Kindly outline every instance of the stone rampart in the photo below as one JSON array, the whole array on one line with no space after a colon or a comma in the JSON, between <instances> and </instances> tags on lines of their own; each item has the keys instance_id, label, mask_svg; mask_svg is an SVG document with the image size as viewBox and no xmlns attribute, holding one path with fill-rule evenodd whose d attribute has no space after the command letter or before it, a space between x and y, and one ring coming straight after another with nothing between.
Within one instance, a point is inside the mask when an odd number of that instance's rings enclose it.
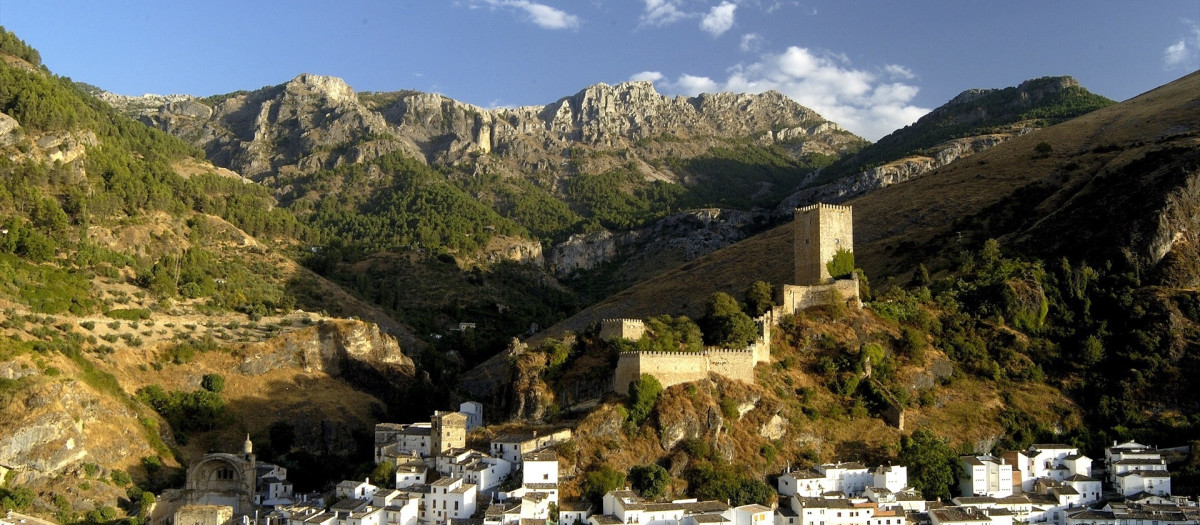
<instances>
[{"instance_id":1,"label":"stone rampart","mask_svg":"<svg viewBox=\"0 0 1200 525\"><path fill-rule=\"evenodd\" d=\"M770 346L771 328L777 316L774 311L770 311L755 319L759 334L753 343L742 349L710 347L700 352L624 352L620 354L613 378L613 390L619 394L627 396L630 383L636 380L643 374L653 375L664 387L707 378L710 372L748 383L754 383L754 368L756 364L770 362ZM602 322L601 335L605 340L605 327L613 327L611 333L615 333L616 327L635 325L643 331L636 336L640 338L644 333L644 325L636 320L613 319Z\"/></svg>"},{"instance_id":2,"label":"stone rampart","mask_svg":"<svg viewBox=\"0 0 1200 525\"><path fill-rule=\"evenodd\" d=\"M665 387L705 379L712 372L732 379L750 383L754 382L755 351L748 349L737 350L712 348L699 352L625 352L620 354L614 378L614 390L619 394L627 396L630 384L644 374L651 374Z\"/></svg>"},{"instance_id":3,"label":"stone rampart","mask_svg":"<svg viewBox=\"0 0 1200 525\"><path fill-rule=\"evenodd\" d=\"M604 319L601 323L600 336L602 340L607 340L621 338L628 339L634 341L640 340L645 332L645 326L643 321L639 319Z\"/></svg>"},{"instance_id":4,"label":"stone rampart","mask_svg":"<svg viewBox=\"0 0 1200 525\"><path fill-rule=\"evenodd\" d=\"M780 298L781 314L794 314L811 307L828 305L837 300L845 301L850 306L857 308L863 308L859 293L859 285L857 274L853 274L851 279L840 279L828 284L803 286L791 285L782 285Z\"/></svg>"}]
</instances>

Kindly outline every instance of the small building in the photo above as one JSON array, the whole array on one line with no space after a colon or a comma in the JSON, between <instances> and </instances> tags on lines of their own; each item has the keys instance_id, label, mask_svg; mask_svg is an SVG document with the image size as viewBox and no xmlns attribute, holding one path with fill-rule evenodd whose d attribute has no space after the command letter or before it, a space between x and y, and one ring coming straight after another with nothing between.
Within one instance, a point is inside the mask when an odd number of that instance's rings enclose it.
<instances>
[{"instance_id":1,"label":"small building","mask_svg":"<svg viewBox=\"0 0 1200 525\"><path fill-rule=\"evenodd\" d=\"M454 477L445 477L430 484L424 499L424 509L421 521L427 523L445 523L452 519L463 519L468 518L475 513L477 504L477 488L474 484L466 483L462 478Z\"/></svg>"},{"instance_id":2,"label":"small building","mask_svg":"<svg viewBox=\"0 0 1200 525\"><path fill-rule=\"evenodd\" d=\"M961 456L960 461L963 468L963 474L960 480L960 490L963 495L1002 497L1011 496L1013 492L1013 472L1012 465L1000 458L988 455L979 455L977 456Z\"/></svg>"},{"instance_id":3,"label":"small building","mask_svg":"<svg viewBox=\"0 0 1200 525\"><path fill-rule=\"evenodd\" d=\"M553 445L571 439L571 429L562 429L548 433L535 431L512 433L501 435L491 441L490 452L492 456L504 459L514 464L521 464L523 454L544 449Z\"/></svg>"}]
</instances>

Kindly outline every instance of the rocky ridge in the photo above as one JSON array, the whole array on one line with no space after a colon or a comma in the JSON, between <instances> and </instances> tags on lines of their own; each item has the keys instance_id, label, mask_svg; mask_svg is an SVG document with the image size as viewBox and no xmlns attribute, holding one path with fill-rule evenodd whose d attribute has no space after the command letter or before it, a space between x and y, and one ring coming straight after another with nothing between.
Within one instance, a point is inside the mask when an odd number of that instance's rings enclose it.
<instances>
[{"instance_id":1,"label":"rocky ridge","mask_svg":"<svg viewBox=\"0 0 1200 525\"><path fill-rule=\"evenodd\" d=\"M223 100L169 97L156 106L153 98L109 95L105 99L147 123L203 147L212 161L256 180L293 171L306 173L344 163L364 162L397 149L429 163L455 164L487 155L500 159L499 168L510 173L560 169L566 149L574 145L605 149L627 148L665 136L672 144L648 155L697 153L722 139L750 137L765 143L803 144L797 151L835 154L862 140L775 91L757 95L724 93L672 98L658 94L649 82L629 82L616 85L597 84L548 105L486 109L431 93L403 92L358 95L340 78L303 74L284 84L229 96ZM702 148L678 143L682 139L700 141Z\"/></svg>"},{"instance_id":2,"label":"rocky ridge","mask_svg":"<svg viewBox=\"0 0 1200 525\"><path fill-rule=\"evenodd\" d=\"M958 160L963 159L1030 132L1037 128L1022 126L1009 133L997 133L951 140L932 147L931 155L907 157L824 184L805 188L784 199L776 209L777 215L789 215L795 208L818 202L840 203L882 188L914 179ZM819 171L807 176L810 181L819 175Z\"/></svg>"}]
</instances>

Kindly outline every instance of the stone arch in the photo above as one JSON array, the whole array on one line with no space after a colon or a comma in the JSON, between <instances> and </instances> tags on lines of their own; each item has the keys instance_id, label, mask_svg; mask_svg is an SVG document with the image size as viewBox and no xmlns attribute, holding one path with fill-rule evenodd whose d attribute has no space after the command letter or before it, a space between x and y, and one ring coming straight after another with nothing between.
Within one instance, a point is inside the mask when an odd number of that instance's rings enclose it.
<instances>
[{"instance_id":1,"label":"stone arch","mask_svg":"<svg viewBox=\"0 0 1200 525\"><path fill-rule=\"evenodd\" d=\"M230 454L210 454L188 469L186 488L189 503L204 505L223 505L232 507L237 514L248 512L253 501L254 487L254 467L252 463Z\"/></svg>"}]
</instances>

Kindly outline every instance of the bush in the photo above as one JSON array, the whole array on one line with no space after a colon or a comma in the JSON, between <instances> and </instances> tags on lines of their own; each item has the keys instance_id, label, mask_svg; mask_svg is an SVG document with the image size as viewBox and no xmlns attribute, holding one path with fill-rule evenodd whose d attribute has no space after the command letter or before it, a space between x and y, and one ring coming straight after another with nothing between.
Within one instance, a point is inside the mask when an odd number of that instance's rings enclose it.
<instances>
[{"instance_id":1,"label":"bush","mask_svg":"<svg viewBox=\"0 0 1200 525\"><path fill-rule=\"evenodd\" d=\"M854 254L850 251L839 247L835 252L831 260L826 263L826 267L831 277L837 279L849 278L854 273L855 269Z\"/></svg>"},{"instance_id":2,"label":"bush","mask_svg":"<svg viewBox=\"0 0 1200 525\"><path fill-rule=\"evenodd\" d=\"M625 476L620 472L605 464L598 470L587 473L584 478L581 489L585 498L592 502L595 508L600 508L604 494L620 487L625 483Z\"/></svg>"},{"instance_id":3,"label":"bush","mask_svg":"<svg viewBox=\"0 0 1200 525\"><path fill-rule=\"evenodd\" d=\"M225 381L222 375L216 374L207 374L203 376L201 383L202 388L213 393L221 393L225 386Z\"/></svg>"},{"instance_id":4,"label":"bush","mask_svg":"<svg viewBox=\"0 0 1200 525\"><path fill-rule=\"evenodd\" d=\"M642 374L638 380L631 382L629 390L629 407L628 420L636 426L640 426L648 419L657 403L659 397L663 390L661 383L654 376L647 374Z\"/></svg>"},{"instance_id":5,"label":"bush","mask_svg":"<svg viewBox=\"0 0 1200 525\"><path fill-rule=\"evenodd\" d=\"M112 309L105 312L105 315L111 318L132 321L136 321L150 318L150 314L149 310L141 308L125 308L123 309ZM113 325L110 322L110 327Z\"/></svg>"},{"instance_id":6,"label":"bush","mask_svg":"<svg viewBox=\"0 0 1200 525\"><path fill-rule=\"evenodd\" d=\"M705 342L711 345L722 346L733 348L743 348L754 342L757 336L757 328L753 320L744 312L733 297L723 292L715 292L709 297L704 315L700 320L700 326L704 333Z\"/></svg>"},{"instance_id":7,"label":"bush","mask_svg":"<svg viewBox=\"0 0 1200 525\"><path fill-rule=\"evenodd\" d=\"M117 469L110 472L110 480L116 485L122 487L129 485L132 481L131 477L124 470Z\"/></svg>"},{"instance_id":8,"label":"bush","mask_svg":"<svg viewBox=\"0 0 1200 525\"><path fill-rule=\"evenodd\" d=\"M667 490L670 486L671 476L664 468L656 464L634 466L629 472L628 479L633 489L639 492L643 498L653 501L660 499L667 495Z\"/></svg>"}]
</instances>

